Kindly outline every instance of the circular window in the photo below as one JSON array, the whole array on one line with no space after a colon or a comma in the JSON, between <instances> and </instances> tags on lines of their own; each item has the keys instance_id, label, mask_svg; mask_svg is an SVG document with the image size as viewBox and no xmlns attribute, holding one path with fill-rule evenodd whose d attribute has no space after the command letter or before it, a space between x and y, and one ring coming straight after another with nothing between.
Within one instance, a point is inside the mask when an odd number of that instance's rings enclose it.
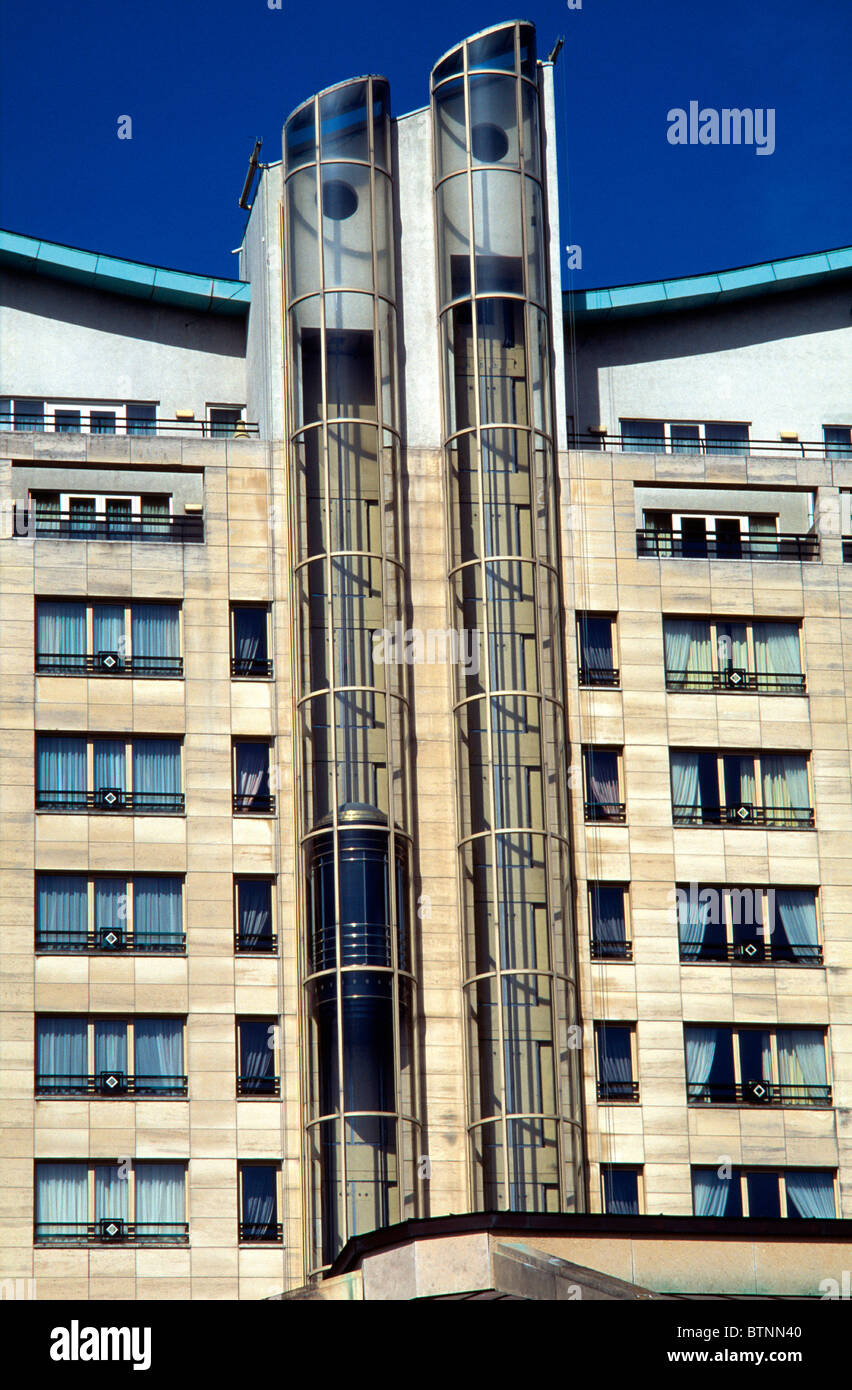
<instances>
[{"instance_id":1,"label":"circular window","mask_svg":"<svg viewBox=\"0 0 852 1390\"><path fill-rule=\"evenodd\" d=\"M495 163L501 161L508 152L508 139L506 133L499 126L488 123L475 125L471 131L471 147L474 158L480 162L489 163Z\"/></svg>"},{"instance_id":2,"label":"circular window","mask_svg":"<svg viewBox=\"0 0 852 1390\"><path fill-rule=\"evenodd\" d=\"M358 196L354 189L347 183L337 180L330 180L322 184L322 201L324 217L334 220L346 220L354 214L358 206Z\"/></svg>"}]
</instances>

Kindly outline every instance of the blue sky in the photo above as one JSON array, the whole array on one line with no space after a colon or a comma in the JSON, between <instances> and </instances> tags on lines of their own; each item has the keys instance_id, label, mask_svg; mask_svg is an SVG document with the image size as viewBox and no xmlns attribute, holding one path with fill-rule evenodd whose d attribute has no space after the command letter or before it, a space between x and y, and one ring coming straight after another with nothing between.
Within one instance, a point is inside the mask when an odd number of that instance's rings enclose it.
<instances>
[{"instance_id":1,"label":"blue sky","mask_svg":"<svg viewBox=\"0 0 852 1390\"><path fill-rule=\"evenodd\" d=\"M430 68L441 53L467 34L520 13L537 24L541 56L566 35L556 71L563 242L582 247L582 268L564 276L577 287L625 283L717 269L852 243L852 108L849 73L852 8L847 0L584 0L536 2L516 12L471 0L427 0L426 5L370 0L359 6L335 1L270 9L269 0L81 0L4 0L0 21L0 226L39 237L183 269L233 276L245 218L236 206L255 135L264 137L263 158L279 159L282 120L299 101L322 87L369 70L389 77L395 114L426 104ZM776 151L761 157L752 146L672 146L667 139L667 112L695 100L702 106L774 109ZM118 117L131 115L133 140L117 139Z\"/></svg>"}]
</instances>

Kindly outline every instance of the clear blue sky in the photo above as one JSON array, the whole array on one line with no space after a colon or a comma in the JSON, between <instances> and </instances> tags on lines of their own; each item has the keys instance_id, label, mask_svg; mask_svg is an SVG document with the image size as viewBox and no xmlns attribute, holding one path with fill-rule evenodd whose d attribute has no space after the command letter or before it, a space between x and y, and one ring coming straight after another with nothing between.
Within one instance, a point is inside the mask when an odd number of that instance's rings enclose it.
<instances>
[{"instance_id":1,"label":"clear blue sky","mask_svg":"<svg viewBox=\"0 0 852 1390\"><path fill-rule=\"evenodd\" d=\"M426 104L430 68L441 53L469 33L519 14L537 23L541 57L562 33L566 42L557 66L563 241L582 246L583 272L572 272L575 287L615 284L710 270L852 243L852 102L850 96L852 5L846 0L587 0L577 10L561 0L541 0L518 11L477 0L367 0L361 5L332 0L271 10L265 0L3 0L0 22L0 226L35 236L185 270L233 276L245 218L236 206L254 137L264 137L263 158L279 159L281 123L293 106L315 90L360 73L382 73L390 79L395 114ZM668 110L696 100L703 107L774 108L776 149L769 157L746 147L671 146L666 139ZM117 139L117 120L131 115L133 140Z\"/></svg>"}]
</instances>

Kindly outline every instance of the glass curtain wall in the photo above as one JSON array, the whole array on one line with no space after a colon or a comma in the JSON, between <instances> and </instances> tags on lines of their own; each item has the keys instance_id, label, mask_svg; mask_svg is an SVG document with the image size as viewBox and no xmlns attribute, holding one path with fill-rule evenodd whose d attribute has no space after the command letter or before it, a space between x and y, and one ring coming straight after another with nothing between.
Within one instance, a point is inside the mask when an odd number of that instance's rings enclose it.
<instances>
[{"instance_id":1,"label":"glass curtain wall","mask_svg":"<svg viewBox=\"0 0 852 1390\"><path fill-rule=\"evenodd\" d=\"M295 605L298 612L298 701L300 828L304 873L303 954L308 1035L307 1138L311 1272L328 1265L347 1238L414 1214L415 1117L412 1034L414 1000L411 967L409 716L404 665L380 661L374 636L403 620L405 583L399 528L399 432L396 379L396 326L389 95L385 80L368 76L319 93L295 111L284 128L287 354L290 413L290 485Z\"/></svg>"},{"instance_id":2,"label":"glass curtain wall","mask_svg":"<svg viewBox=\"0 0 852 1390\"><path fill-rule=\"evenodd\" d=\"M431 74L445 447L450 502L449 541L454 626L478 633L482 658L477 673L456 667L455 701L460 877L463 900L473 1202L478 1209L575 1210L582 1205L578 1050L570 1046L576 1014L566 890L570 880L565 797L566 746L552 411L551 352L540 104L534 32L529 24L513 22L471 38L445 56Z\"/></svg>"}]
</instances>

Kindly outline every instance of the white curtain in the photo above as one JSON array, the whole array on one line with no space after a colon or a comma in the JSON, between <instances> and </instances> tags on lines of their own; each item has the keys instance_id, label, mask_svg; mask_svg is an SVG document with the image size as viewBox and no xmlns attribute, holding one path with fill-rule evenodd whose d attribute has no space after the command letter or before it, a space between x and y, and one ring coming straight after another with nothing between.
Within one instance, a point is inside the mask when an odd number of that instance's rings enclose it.
<instances>
[{"instance_id":1,"label":"white curtain","mask_svg":"<svg viewBox=\"0 0 852 1390\"><path fill-rule=\"evenodd\" d=\"M709 676L712 671L710 633L709 623L682 619L664 619L664 644L666 673L672 683L678 683L677 677L696 675Z\"/></svg>"},{"instance_id":2,"label":"white curtain","mask_svg":"<svg viewBox=\"0 0 852 1390\"><path fill-rule=\"evenodd\" d=\"M84 1235L88 1218L88 1177L86 1164L65 1162L49 1163L41 1162L36 1165L36 1233L42 1237Z\"/></svg>"},{"instance_id":3,"label":"white curtain","mask_svg":"<svg viewBox=\"0 0 852 1390\"><path fill-rule=\"evenodd\" d=\"M775 894L775 904L780 923L789 944L797 955L801 953L802 959L815 959L818 940L814 889L778 889Z\"/></svg>"},{"instance_id":4,"label":"white curtain","mask_svg":"<svg viewBox=\"0 0 852 1390\"><path fill-rule=\"evenodd\" d=\"M692 1091L690 1099L704 1099L707 1094L705 1087L711 1072L717 1047L719 1030L715 1028L689 1027L685 1031L687 1083L693 1088L701 1087L700 1092Z\"/></svg>"},{"instance_id":5,"label":"white curtain","mask_svg":"<svg viewBox=\"0 0 852 1390\"><path fill-rule=\"evenodd\" d=\"M793 1094L792 1101L804 1105L820 1103L820 1097L801 1088L826 1088L827 1078L824 1033L817 1029L778 1029L776 1036L778 1063L779 1085L800 1088Z\"/></svg>"},{"instance_id":6,"label":"white curtain","mask_svg":"<svg viewBox=\"0 0 852 1390\"><path fill-rule=\"evenodd\" d=\"M134 878L133 887L134 915L134 942L137 949L153 949L173 943L179 946L183 932L182 903L182 884L179 878L158 876Z\"/></svg>"},{"instance_id":7,"label":"white curtain","mask_svg":"<svg viewBox=\"0 0 852 1390\"><path fill-rule=\"evenodd\" d=\"M183 1076L183 1025L179 1019L137 1019L135 1025L135 1058L134 1067L137 1078L143 1078L143 1084L155 1090L160 1082L164 1090L174 1089L174 1083Z\"/></svg>"},{"instance_id":8,"label":"white curtain","mask_svg":"<svg viewBox=\"0 0 852 1390\"><path fill-rule=\"evenodd\" d=\"M836 1213L833 1177L831 1173L805 1170L798 1171L788 1170L785 1175L788 1216L810 1219L835 1219Z\"/></svg>"},{"instance_id":9,"label":"white curtain","mask_svg":"<svg viewBox=\"0 0 852 1390\"><path fill-rule=\"evenodd\" d=\"M693 1190L694 1216L724 1216L732 1184L739 1181L738 1174L727 1179L720 1177L716 1169L693 1169Z\"/></svg>"},{"instance_id":10,"label":"white curtain","mask_svg":"<svg viewBox=\"0 0 852 1390\"><path fill-rule=\"evenodd\" d=\"M241 743L236 745L236 774L238 795L248 798L266 794L268 783L269 753L268 745L257 743Z\"/></svg>"},{"instance_id":11,"label":"white curtain","mask_svg":"<svg viewBox=\"0 0 852 1390\"><path fill-rule=\"evenodd\" d=\"M807 760L801 755L762 755L760 759L764 807L768 810L786 811L791 810L803 811L809 809L809 797L807 771Z\"/></svg>"},{"instance_id":12,"label":"white curtain","mask_svg":"<svg viewBox=\"0 0 852 1390\"><path fill-rule=\"evenodd\" d=\"M118 1164L96 1166L94 1172L95 1222L105 1219L121 1220L128 1221L128 1192L129 1184L126 1176L121 1178Z\"/></svg>"},{"instance_id":13,"label":"white curtain","mask_svg":"<svg viewBox=\"0 0 852 1390\"><path fill-rule=\"evenodd\" d=\"M780 676L801 674L801 661L798 629L794 624L761 622L754 624L755 669L758 674Z\"/></svg>"},{"instance_id":14,"label":"white curtain","mask_svg":"<svg viewBox=\"0 0 852 1390\"><path fill-rule=\"evenodd\" d=\"M681 751L670 751L671 765L672 797L673 807L679 808L682 815L686 812L697 812L699 805L699 754Z\"/></svg>"},{"instance_id":15,"label":"white curtain","mask_svg":"<svg viewBox=\"0 0 852 1390\"><path fill-rule=\"evenodd\" d=\"M123 1020L98 1020L95 1024L95 1074L117 1071L127 1075L127 1023Z\"/></svg>"},{"instance_id":16,"label":"white curtain","mask_svg":"<svg viewBox=\"0 0 852 1390\"><path fill-rule=\"evenodd\" d=\"M682 957L699 957L712 909L712 901L707 895L702 902L702 890L698 889L697 894L680 892L678 898L678 909L680 952Z\"/></svg>"},{"instance_id":17,"label":"white curtain","mask_svg":"<svg viewBox=\"0 0 852 1390\"><path fill-rule=\"evenodd\" d=\"M53 1089L68 1088L85 1088L88 1071L87 1020L65 1017L39 1018L36 1033L36 1070L39 1081Z\"/></svg>"},{"instance_id":18,"label":"white curtain","mask_svg":"<svg viewBox=\"0 0 852 1390\"><path fill-rule=\"evenodd\" d=\"M180 792L181 773L180 745L176 740L162 739L143 739L133 742L133 765L134 795L156 795L166 797L177 796Z\"/></svg>"},{"instance_id":19,"label":"white curtain","mask_svg":"<svg viewBox=\"0 0 852 1390\"><path fill-rule=\"evenodd\" d=\"M185 1221L185 1165L172 1163L143 1163L135 1168L135 1219L137 1227L143 1227L141 1234L156 1234L156 1226L167 1227L161 1232L164 1236L183 1234L169 1227L182 1226Z\"/></svg>"},{"instance_id":20,"label":"white curtain","mask_svg":"<svg viewBox=\"0 0 852 1390\"><path fill-rule=\"evenodd\" d=\"M87 917L88 895L87 879L81 875L46 875L38 877L37 900L37 932L40 946L56 950L86 949L88 924Z\"/></svg>"},{"instance_id":21,"label":"white curtain","mask_svg":"<svg viewBox=\"0 0 852 1390\"><path fill-rule=\"evenodd\" d=\"M85 670L86 640L86 609L84 604L41 600L37 606L37 649L40 663L58 670Z\"/></svg>"}]
</instances>

